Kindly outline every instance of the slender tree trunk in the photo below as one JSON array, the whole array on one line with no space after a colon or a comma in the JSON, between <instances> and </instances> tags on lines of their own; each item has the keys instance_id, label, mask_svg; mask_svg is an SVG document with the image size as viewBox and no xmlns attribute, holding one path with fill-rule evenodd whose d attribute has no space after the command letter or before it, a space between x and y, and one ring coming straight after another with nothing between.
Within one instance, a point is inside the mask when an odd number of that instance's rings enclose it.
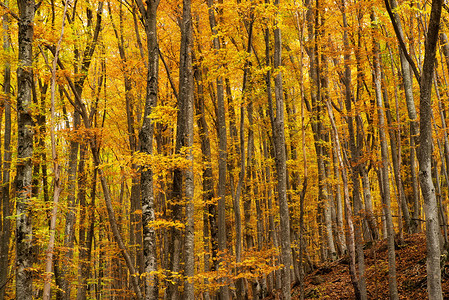
<instances>
[{"instance_id":1,"label":"slender tree trunk","mask_svg":"<svg viewBox=\"0 0 449 300\"><path fill-rule=\"evenodd\" d=\"M413 203L413 211L412 220L413 218L412 227L412 232L416 233L421 231L421 225L419 221L421 213L420 196L420 190L418 184L418 177L416 173L416 169L417 169L415 157L416 155L416 145L415 143L416 139L412 132L412 123L410 123L410 166L412 181Z\"/></svg>"},{"instance_id":2,"label":"slender tree trunk","mask_svg":"<svg viewBox=\"0 0 449 300\"><path fill-rule=\"evenodd\" d=\"M4 109L5 113L4 156L3 162L2 191L1 196L2 208L2 220L0 220L1 225L0 238L0 300L5 298L7 283L9 259L9 251L11 231L11 222L9 218L11 214L10 185L11 151L11 73L11 69L9 60L4 61L4 77L3 90L5 97ZM10 42L8 34L10 21L9 20L8 14L4 14L2 19L3 23L3 29L4 33L3 38L3 48L6 52L10 50ZM8 5L8 1L5 1L5 5Z\"/></svg>"},{"instance_id":3,"label":"slender tree trunk","mask_svg":"<svg viewBox=\"0 0 449 300\"><path fill-rule=\"evenodd\" d=\"M367 146L367 140L372 135L365 136L363 128L363 122L358 107L361 101L365 78L364 69L362 65L361 53L363 37L362 27L364 15L362 7L357 9L357 17L358 27L357 33L358 37L357 44L354 49L357 67L356 74L357 81L356 92L356 106L355 104L356 117L357 147L360 155L369 155L370 149L368 144ZM368 176L367 162L359 162L359 170L362 181L363 197L365 204L365 220L369 230L370 236L366 236L367 240L372 239L376 241L379 237L379 234L376 220L373 212L373 208L370 184ZM363 145L366 144L365 153L363 150ZM363 232L367 234L367 231Z\"/></svg>"},{"instance_id":4,"label":"slender tree trunk","mask_svg":"<svg viewBox=\"0 0 449 300\"><path fill-rule=\"evenodd\" d=\"M219 142L218 180L218 225L218 248L221 253L224 254L226 250L226 213L225 209L226 197L227 155L227 135L225 110L224 99L223 79L220 75L216 80L217 88L216 90L217 94L217 106L216 110L217 118L217 131ZM209 21L213 36L213 46L215 51L218 52L220 48L220 42L218 35L216 20L214 11L215 9L213 0L207 0L208 5ZM220 287L220 298L224 300L229 298L229 287L226 283L226 279L224 277L224 285ZM223 257L219 260L223 261Z\"/></svg>"},{"instance_id":5,"label":"slender tree trunk","mask_svg":"<svg viewBox=\"0 0 449 300\"><path fill-rule=\"evenodd\" d=\"M96 196L97 174L97 170L95 167L92 172L91 197L90 195L91 201L87 209L88 213L87 217L87 221L89 225L88 229L85 235L84 245L85 249L82 250L82 256L80 252L80 264L79 268L80 286L77 292L77 300L85 300L88 288L87 281L90 275L90 265L92 253L92 244L94 235L95 217L95 200Z\"/></svg>"},{"instance_id":6,"label":"slender tree trunk","mask_svg":"<svg viewBox=\"0 0 449 300\"><path fill-rule=\"evenodd\" d=\"M181 40L180 59L179 82L179 91L178 106L180 109L179 114L182 114L182 118L177 120L183 122L182 126L178 126L177 134L182 140L178 146L178 136L176 145L179 152L183 146L188 148L186 155L189 164L185 171L185 213L186 220L185 231L184 252L185 256L184 261L185 275L183 299L193 300L195 296L194 293L194 206L194 185L193 162L193 113L193 95L192 52L192 29L191 0L183 0L183 14L181 24Z\"/></svg>"},{"instance_id":7,"label":"slender tree trunk","mask_svg":"<svg viewBox=\"0 0 449 300\"><path fill-rule=\"evenodd\" d=\"M359 287L359 281L357 277L356 264L356 255L355 242L354 227L352 215L352 211L349 192L347 171L343 160L339 138L338 133L330 103L327 101L326 103L331 124L333 132L333 139L336 149L335 153L336 153L342 174L344 196L345 216L347 228L346 233L346 237L347 247L349 255L349 268L351 279L352 284L354 288L354 293L355 299L361 299Z\"/></svg>"},{"instance_id":8,"label":"slender tree trunk","mask_svg":"<svg viewBox=\"0 0 449 300\"><path fill-rule=\"evenodd\" d=\"M345 88L345 102L346 110L349 115L347 118L349 139L349 145L351 152L351 158L350 160L352 168L351 176L352 180L353 188L352 194L353 196L354 214L359 217L354 222L355 245L357 254L357 258L359 278L359 287L361 299L367 299L366 283L365 276L365 268L363 248L363 241L361 229L361 211L362 207L361 202L360 192L359 171L360 167L358 163L360 153L356 143L352 114L353 110L352 106L353 96L351 88L351 72L349 60L350 60L350 53L348 31L348 26L346 14L346 9L347 11L345 0L342 0L343 18L343 23L344 29L343 36L343 40L345 52L344 56L345 66L344 77L343 81Z\"/></svg>"},{"instance_id":9,"label":"slender tree trunk","mask_svg":"<svg viewBox=\"0 0 449 300\"><path fill-rule=\"evenodd\" d=\"M201 146L203 166L203 199L204 203L203 224L204 258L204 272L208 272L215 269L215 262L217 258L218 243L217 239L216 212L216 204L212 203L214 197L213 176L211 153L211 149L209 133L209 128L206 120L204 104L204 95L202 71L198 65L198 60L194 64L194 76L197 86L195 96L196 94L196 112L200 138L201 138ZM207 289L204 294L205 300L210 300L210 295ZM212 269L209 261L211 256L210 251L212 250ZM208 285L209 281L206 277L204 280L204 284Z\"/></svg>"},{"instance_id":10,"label":"slender tree trunk","mask_svg":"<svg viewBox=\"0 0 449 300\"><path fill-rule=\"evenodd\" d=\"M278 69L282 66L281 55L281 31L278 26L274 31L274 69L279 71L275 78L275 95L276 109L275 113L271 108L273 136L275 148L275 157L277 176L277 191L279 207L281 236L281 249L283 266L282 271L283 284L282 289L283 299L291 299L291 273L290 269L292 265L292 258L290 232L290 223L289 210L287 200L287 193L286 189L287 185L285 140L284 117L283 85L282 80L282 71ZM279 7L279 0L275 0L275 5Z\"/></svg>"},{"instance_id":11,"label":"slender tree trunk","mask_svg":"<svg viewBox=\"0 0 449 300\"><path fill-rule=\"evenodd\" d=\"M439 242L440 232L438 217L438 210L434 186L431 174L432 140L432 118L431 97L432 83L437 42L440 25L441 12L443 2L440 0L433 0L432 5L425 46L425 54L420 83L420 142L418 150L419 172L419 176L421 184L421 189L424 201L424 205L426 220L427 256L427 284L429 299L443 299L442 295L440 262L440 246Z\"/></svg>"},{"instance_id":12,"label":"slender tree trunk","mask_svg":"<svg viewBox=\"0 0 449 300\"><path fill-rule=\"evenodd\" d=\"M79 287L77 291L77 300L84 300L86 296L88 274L87 270L90 263L88 254L89 248L86 246L89 242L87 236L90 224L87 211L91 207L88 207L86 202L87 176L85 169L86 156L88 148L86 144L80 144L80 154L78 168L78 178L79 180L78 197L80 209L79 228L79 237L78 241L80 249L79 252L79 258L78 275Z\"/></svg>"},{"instance_id":13,"label":"slender tree trunk","mask_svg":"<svg viewBox=\"0 0 449 300\"><path fill-rule=\"evenodd\" d=\"M76 209L75 205L76 199L76 182L79 145L78 141L72 140L70 143L68 180L67 187L68 197L67 195L68 209L65 217L66 221L64 232L64 256L67 261L71 261L73 254L73 243L75 232L76 215L75 213ZM101 29L103 6L103 2L99 2L96 13L97 18L95 23L93 35L89 34L89 39L82 56L80 64L81 68L80 72L82 76L76 78L75 82L71 88L76 97L81 98L85 81L90 68L93 55L95 51L98 39ZM70 293L71 289L71 283L67 277L69 270L69 266L64 264L61 269L61 279L62 285L60 295L63 299L71 299ZM81 124L81 117L78 110L74 108L73 126L73 130L77 130ZM90 7L87 13L87 21L89 28L93 23L93 14ZM75 57L78 62L79 58L79 50L75 47ZM75 73L79 72L77 65L75 67ZM55 56L55 49L51 48L51 50ZM57 59L58 64L61 68L60 60Z\"/></svg>"},{"instance_id":14,"label":"slender tree trunk","mask_svg":"<svg viewBox=\"0 0 449 300\"><path fill-rule=\"evenodd\" d=\"M329 173L330 175L329 166L329 150L324 147L321 147L322 155L323 157L318 161L321 165L322 171L323 188L324 214L325 223L326 227L326 237L328 248L329 257L333 262L337 257L337 253L335 247L333 232L332 227L332 213L333 205L332 196L329 187L331 186L327 183L329 180ZM328 89L329 91L328 68L328 59L325 54L321 54L321 68L323 69L319 72L320 76L320 88L323 87L322 98L328 100L329 96ZM322 136L326 143L329 141L329 134L325 132ZM322 17L321 23L324 28L324 17ZM320 32L320 36L325 34L324 32ZM322 49L322 51L326 51L326 49ZM320 104L321 108L323 106Z\"/></svg>"},{"instance_id":15,"label":"slender tree trunk","mask_svg":"<svg viewBox=\"0 0 449 300\"><path fill-rule=\"evenodd\" d=\"M148 65L146 95L142 127L139 132L140 146L140 151L148 155L152 155L153 151L153 140L154 126L150 116L152 109L157 105L158 91L158 66L159 58L157 34L157 9L159 4L159 0L154 0L146 1L147 6L144 5L141 0L135 0L143 20L147 37L148 59ZM147 276L145 278L145 299L149 300L158 299L158 278L155 272L157 269L156 246L156 234L154 229L150 224L155 218L153 180L153 171L149 168L141 168L141 195L142 217L143 239L144 272Z\"/></svg>"},{"instance_id":16,"label":"slender tree trunk","mask_svg":"<svg viewBox=\"0 0 449 300\"><path fill-rule=\"evenodd\" d=\"M123 3L119 2L119 26L118 31L113 20L110 3L108 3L109 14L117 41L120 57L122 61L122 71L124 75L125 101L126 105L127 125L130 154L132 157L138 149L138 141L135 128L134 103L134 98L132 92L132 86L131 75L127 65L128 61L126 53L123 29ZM130 223L130 244L136 245L135 254L135 266L139 271L140 273L144 273L142 241L142 219L141 214L137 212L142 210L140 199L140 179L137 175L132 178L131 194L130 197L131 208ZM131 167L134 173L138 173L138 165L132 162ZM140 37L137 38L141 47ZM148 67L148 62L146 61L145 67ZM133 6L133 10L135 11L135 6Z\"/></svg>"},{"instance_id":17,"label":"slender tree trunk","mask_svg":"<svg viewBox=\"0 0 449 300\"><path fill-rule=\"evenodd\" d=\"M272 198L272 191L270 186L268 184L267 191L267 203L269 214L269 236L275 248L279 247L275 226L273 211ZM271 78L272 74L269 68L265 76L267 97L269 106L269 114L272 125L274 121L272 109L272 87ZM270 66L270 43L269 30L265 28L265 62L266 66ZM263 143L264 149L264 156L267 162L270 156L268 152L272 152L269 148L269 143L265 139ZM281 289L281 280L280 271L275 271L275 285L276 289ZM269 184L271 181L271 170L270 165L267 164L266 169L266 182ZM267 137L269 134L267 131Z\"/></svg>"},{"instance_id":18,"label":"slender tree trunk","mask_svg":"<svg viewBox=\"0 0 449 300\"><path fill-rule=\"evenodd\" d=\"M243 247L242 225L242 221L240 205L241 192L243 183L245 176L245 150L244 127L244 109L243 105L240 109L240 169L238 182L236 190L233 196L233 206L235 218L235 232L236 230L235 247L236 263L239 264L241 263ZM237 279L236 288L237 299L242 300L246 295L246 291L244 286L244 282L243 278ZM237 273L241 273L240 267L237 267Z\"/></svg>"},{"instance_id":19,"label":"slender tree trunk","mask_svg":"<svg viewBox=\"0 0 449 300\"><path fill-rule=\"evenodd\" d=\"M383 183L382 182L383 191L382 195L384 206L384 210L386 218L387 236L389 270L388 271L389 277L390 299L394 300L399 299L396 278L396 267L394 239L395 234L393 224L391 212L390 187L389 176L388 148L385 131L386 124L385 123L384 108L382 95L380 61L379 52L379 46L377 42L373 40L374 47L373 51L374 59L373 58L374 63L373 78L378 109L379 131L381 148L382 166L381 170ZM376 21L374 10L371 11L371 20L375 25Z\"/></svg>"},{"instance_id":20,"label":"slender tree trunk","mask_svg":"<svg viewBox=\"0 0 449 300\"><path fill-rule=\"evenodd\" d=\"M33 291L32 268L34 259L32 243L33 234L32 225L32 214L30 204L31 198L32 176L33 134L33 124L31 107L32 103L32 84L33 80L32 71L32 65L33 59L32 55L33 27L35 8L34 0L18 0L19 16L19 27L18 42L19 56L17 76L17 123L18 129L16 189L17 193L16 212L17 216L16 221L16 298L24 300L33 298Z\"/></svg>"},{"instance_id":21,"label":"slender tree trunk","mask_svg":"<svg viewBox=\"0 0 449 300\"><path fill-rule=\"evenodd\" d=\"M413 81L410 64L406 58L406 54L403 49L399 47L400 60L402 71L402 82L403 82L405 98L408 114L410 121L410 128L411 144L418 144L417 141L419 133L419 127L418 120L413 93ZM418 219L420 214L419 210L419 201L418 182L416 174L415 176L414 159L415 152L413 147L410 154L411 155L412 181L413 195L415 206L413 216L411 220L411 232L418 232L420 227ZM404 35L401 23L401 19L397 13L393 13L394 18L398 28L398 32L401 38L404 39ZM396 0L389 0L393 11L398 5Z\"/></svg>"},{"instance_id":22,"label":"slender tree trunk","mask_svg":"<svg viewBox=\"0 0 449 300\"><path fill-rule=\"evenodd\" d=\"M53 256L55 241L55 231L59 199L62 188L61 184L59 160L56 148L55 127L55 102L56 74L57 64L61 43L63 38L65 21L66 17L68 2L66 2L64 6L64 10L60 36L56 48L51 70L52 77L51 78L51 107L50 128L51 144L52 162L53 160L54 185L53 206L51 214L50 231L50 236L46 253L46 262L43 295L43 300L49 300L51 297L51 283Z\"/></svg>"},{"instance_id":23,"label":"slender tree trunk","mask_svg":"<svg viewBox=\"0 0 449 300\"><path fill-rule=\"evenodd\" d=\"M336 214L337 224L337 235L340 243L341 253L342 255L347 251L346 244L346 240L344 231L343 214L342 201L341 194L340 173L338 169L338 159L335 147L333 147L333 168L334 180L336 180L335 187L336 187L335 198Z\"/></svg>"}]
</instances>

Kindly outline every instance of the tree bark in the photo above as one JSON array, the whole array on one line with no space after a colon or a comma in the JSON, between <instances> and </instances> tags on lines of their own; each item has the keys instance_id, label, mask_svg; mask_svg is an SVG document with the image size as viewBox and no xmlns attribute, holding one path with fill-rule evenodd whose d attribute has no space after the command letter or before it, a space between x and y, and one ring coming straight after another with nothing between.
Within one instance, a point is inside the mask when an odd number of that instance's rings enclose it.
<instances>
[{"instance_id":1,"label":"tree bark","mask_svg":"<svg viewBox=\"0 0 449 300\"><path fill-rule=\"evenodd\" d=\"M224 254L227 248L226 243L226 212L225 208L226 200L226 187L227 165L227 139L226 116L224 101L223 79L220 75L216 80L217 106L216 104L217 124L217 131L219 142L218 180L218 203L217 207L218 213L217 217L218 235L218 248L221 253ZM214 36L213 41L213 45L216 55L221 48L219 39L218 37L217 24L214 11L215 9L213 0L207 0L208 5L209 21L212 33ZM222 279L223 286L220 286L220 298L224 300L230 297L228 284L226 284L226 278ZM223 257L219 260L223 261Z\"/></svg>"},{"instance_id":2,"label":"tree bark","mask_svg":"<svg viewBox=\"0 0 449 300\"><path fill-rule=\"evenodd\" d=\"M217 237L217 231L216 220L217 216L216 209L216 205L213 201L214 195L213 176L210 139L209 134L209 127L206 120L204 104L204 94L202 70L200 69L198 60L194 64L194 77L197 86L195 96L196 94L195 102L197 122L201 141L201 146L203 167L202 180L204 208L203 217L203 237L205 254L204 255L204 272L208 272L211 270L215 270L215 263L217 259L218 244ZM210 295L207 289L204 295L206 300L210 300ZM209 285L209 280L205 278L204 283ZM209 261L212 255L212 266Z\"/></svg>"},{"instance_id":3,"label":"tree bark","mask_svg":"<svg viewBox=\"0 0 449 300\"><path fill-rule=\"evenodd\" d=\"M64 6L64 10L60 36L56 48L51 70L51 107L50 128L51 144L52 162L53 160L54 185L53 206L51 214L50 229L50 236L46 253L46 262L43 295L43 300L49 300L51 297L51 283L53 256L55 241L55 231L58 207L59 199L62 189L61 182L59 161L56 148L55 127L55 100L56 76L57 62L64 32L64 28L68 4L67 1Z\"/></svg>"},{"instance_id":4,"label":"tree bark","mask_svg":"<svg viewBox=\"0 0 449 300\"><path fill-rule=\"evenodd\" d=\"M268 220L269 222L269 238L273 244L273 247L278 248L279 246L274 219L272 199L272 190L269 184L271 181L271 166L267 163L265 170L266 170L267 196L267 203L269 214ZM266 90L269 109L269 113L271 124L275 123L274 120L272 105L272 83L271 81L272 73L269 67L265 75L266 86ZM270 66L270 42L269 29L265 29L264 38L265 36L265 62L266 66ZM265 160L269 160L272 156L271 154L270 156L272 143L265 140L263 142L263 149ZM279 270L275 272L275 288L280 290L281 286L281 279L280 272ZM269 137L269 133L267 129L267 137ZM264 112L261 112L262 117ZM271 138L266 138L269 140Z\"/></svg>"},{"instance_id":5,"label":"tree bark","mask_svg":"<svg viewBox=\"0 0 449 300\"><path fill-rule=\"evenodd\" d=\"M425 54L420 85L420 142L418 150L419 174L426 218L427 258L427 284L429 299L443 299L441 283L440 258L440 247L439 242L440 232L438 216L438 210L435 192L435 188L432 179L431 167L432 147L432 113L431 100L432 82L434 71L434 65L440 24L442 4L442 0L433 0L432 3L425 46Z\"/></svg>"},{"instance_id":6,"label":"tree bark","mask_svg":"<svg viewBox=\"0 0 449 300\"><path fill-rule=\"evenodd\" d=\"M418 118L415 105L413 93L413 80L410 68L410 64L405 55L407 55L401 47L399 47L399 51L404 91L410 126L411 144L419 144L418 138L419 132ZM420 214L418 205L419 203L419 197L417 177L413 175L415 172L414 163L411 164L412 172L412 181L413 195L415 206L411 223L411 232L418 232L420 227L418 219ZM397 25L397 30L400 38L404 39L404 35L400 19L397 13L393 13L393 16ZM397 0L392 0L390 2L392 10L397 8ZM415 152L413 147L410 154L411 156L411 161L414 162L414 156Z\"/></svg>"},{"instance_id":7,"label":"tree bark","mask_svg":"<svg viewBox=\"0 0 449 300\"><path fill-rule=\"evenodd\" d=\"M282 72L280 68L282 64L281 55L281 31L279 27L274 28L274 68L278 73L275 78L275 95L276 111L272 113L272 125L275 154L275 158L277 175L277 191L279 207L281 236L281 249L283 266L282 271L283 284L282 289L283 299L291 299L291 273L290 269L292 265L292 258L290 232L290 221L286 190L287 184L285 140L284 117L283 85L282 78ZM279 7L279 0L275 0L275 6Z\"/></svg>"},{"instance_id":8,"label":"tree bark","mask_svg":"<svg viewBox=\"0 0 449 300\"><path fill-rule=\"evenodd\" d=\"M337 127L336 126L331 106L328 100L327 103L327 109L333 132L333 139L336 149L335 153L336 153L342 174L344 197L344 204L346 224L347 228L346 233L346 240L349 257L349 268L351 279L352 284L354 289L354 293L355 299L361 299L360 291L359 286L359 282L356 269L356 258L355 239L353 219L352 215L352 211L349 192L347 171L343 160Z\"/></svg>"},{"instance_id":9,"label":"tree bark","mask_svg":"<svg viewBox=\"0 0 449 300\"><path fill-rule=\"evenodd\" d=\"M185 278L183 299L193 300L195 296L194 291L194 202L193 148L193 95L192 52L192 29L191 0L183 0L183 13L181 23L181 41L179 73L178 121L184 124L178 124L176 149L179 154L182 147L187 147L186 157L188 161L188 167L184 170L185 186L185 219L186 217L184 248L184 274ZM180 114L183 118L179 118Z\"/></svg>"},{"instance_id":10,"label":"tree bark","mask_svg":"<svg viewBox=\"0 0 449 300\"><path fill-rule=\"evenodd\" d=\"M32 243L33 232L32 223L32 213L30 205L31 198L32 178L33 135L32 104L32 84L33 80L32 71L33 56L32 55L33 31L33 26L35 10L35 4L34 0L17 0L19 11L19 24L18 42L19 56L17 76L17 124L18 128L17 161L16 189L17 193L16 212L17 216L16 221L16 298L25 300L33 298L33 290L32 269L34 259Z\"/></svg>"},{"instance_id":11,"label":"tree bark","mask_svg":"<svg viewBox=\"0 0 449 300\"><path fill-rule=\"evenodd\" d=\"M75 139L70 141L68 181L67 187L68 197L67 195L68 209L65 217L66 221L64 232L64 256L67 261L71 260L73 255L73 243L75 232L76 215L75 213L76 209L75 204L76 200L76 183L79 143ZM103 2L100 2L97 8L97 14L93 35L89 31L89 38L86 46L82 54L80 65L82 66L80 71L75 64L75 73L80 72L82 75L76 78L72 91L76 97L81 97L86 79L90 68L93 55L94 54L101 29L103 6ZM68 265L64 264L61 269L62 294L60 295L64 299L70 299L71 284L67 277L69 270ZM81 124L81 118L80 114L76 108L74 108L73 126L73 130L77 130ZM92 27L93 19L92 10L89 8L87 11L87 25ZM79 54L79 50L75 48L75 55L76 61L80 59ZM59 57L57 60L60 69L62 69ZM55 48L50 48L54 56L55 54ZM76 5L73 9L76 10Z\"/></svg>"},{"instance_id":12,"label":"tree bark","mask_svg":"<svg viewBox=\"0 0 449 300\"><path fill-rule=\"evenodd\" d=\"M382 181L383 192L382 195L386 220L389 270L388 271L389 277L390 299L396 300L399 299L397 286L396 273L396 267L394 238L395 234L393 224L391 210L390 187L389 176L388 148L385 131L386 124L385 123L384 108L382 95L380 61L379 52L379 44L373 39L373 56L374 54L373 63L374 67L373 72L373 78L377 104L378 110L379 131L381 148L382 166L381 170L383 183ZM371 20L373 24L377 23L374 10L371 11Z\"/></svg>"},{"instance_id":13,"label":"tree bark","mask_svg":"<svg viewBox=\"0 0 449 300\"><path fill-rule=\"evenodd\" d=\"M140 151L148 155L152 155L153 151L153 140L154 126L150 116L153 108L157 105L158 93L158 66L159 58L157 34L157 9L159 4L159 0L152 0L146 1L147 7L145 7L141 0L135 0L143 20L147 37L148 59L148 65L146 95L142 126L139 133L140 145ZM155 273L157 270L156 245L156 234L150 223L155 220L153 181L153 171L148 167L141 167L141 195L142 217L143 239L144 272L147 276L145 278L145 299L149 300L158 299L158 278Z\"/></svg>"},{"instance_id":14,"label":"tree bark","mask_svg":"<svg viewBox=\"0 0 449 300\"><path fill-rule=\"evenodd\" d=\"M4 62L4 77L3 90L5 97L4 109L5 115L4 153L1 196L2 204L2 217L0 229L0 285L0 300L4 300L6 292L9 260L9 251L11 231L11 222L9 218L11 214L10 187L10 172L12 155L11 154L11 70L10 61L8 60ZM8 34L10 21L7 13L2 16L3 29L4 33L3 38L3 50L8 52L11 48ZM5 1L5 5L8 5L8 1Z\"/></svg>"}]
</instances>

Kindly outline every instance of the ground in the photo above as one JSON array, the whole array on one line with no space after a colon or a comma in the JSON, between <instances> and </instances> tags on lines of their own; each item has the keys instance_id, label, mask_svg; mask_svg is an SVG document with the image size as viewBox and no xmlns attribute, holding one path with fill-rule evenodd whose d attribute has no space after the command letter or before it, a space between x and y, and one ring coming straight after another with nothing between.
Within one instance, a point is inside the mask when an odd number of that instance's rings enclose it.
<instances>
[{"instance_id":1,"label":"ground","mask_svg":"<svg viewBox=\"0 0 449 300\"><path fill-rule=\"evenodd\" d=\"M425 234L406 235L404 238L404 243L396 248L397 283L400 299L427 299L426 282L426 247ZM354 299L354 294L349 273L348 259L343 258L335 262L320 264L316 270L306 276L305 285L305 299ZM388 272L387 248L386 241L382 241L365 250L366 276L368 299L389 299ZM446 262L442 271L443 299L449 299L449 263ZM293 299L299 299L299 286L293 288Z\"/></svg>"}]
</instances>

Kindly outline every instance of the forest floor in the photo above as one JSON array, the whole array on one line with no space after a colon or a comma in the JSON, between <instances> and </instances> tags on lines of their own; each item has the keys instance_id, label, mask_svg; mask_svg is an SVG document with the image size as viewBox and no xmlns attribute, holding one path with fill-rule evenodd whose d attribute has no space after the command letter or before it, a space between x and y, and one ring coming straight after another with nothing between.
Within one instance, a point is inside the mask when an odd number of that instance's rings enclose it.
<instances>
[{"instance_id":1,"label":"forest floor","mask_svg":"<svg viewBox=\"0 0 449 300\"><path fill-rule=\"evenodd\" d=\"M403 245L396 247L396 260L398 291L401 299L411 299L416 300L428 298L426 287L426 246L425 233L404 236L404 241ZM329 263L320 264L312 273L306 275L305 286L305 299L354 299L354 294L349 274L348 257ZM386 241L384 240L374 245L369 249L365 249L366 277L368 299L389 299L388 270L388 255ZM449 299L449 263L445 263L442 282L444 299ZM293 299L299 299L299 285L293 288Z\"/></svg>"}]
</instances>

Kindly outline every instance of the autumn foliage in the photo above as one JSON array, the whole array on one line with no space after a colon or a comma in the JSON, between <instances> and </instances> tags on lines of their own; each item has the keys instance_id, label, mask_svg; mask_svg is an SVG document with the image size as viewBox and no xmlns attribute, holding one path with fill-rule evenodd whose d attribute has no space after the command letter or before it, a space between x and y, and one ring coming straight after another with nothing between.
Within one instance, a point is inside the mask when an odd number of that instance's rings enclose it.
<instances>
[{"instance_id":1,"label":"autumn foliage","mask_svg":"<svg viewBox=\"0 0 449 300\"><path fill-rule=\"evenodd\" d=\"M448 250L449 140L447 131L449 48L446 32L449 9L439 0L428 1L364 0L315 1L193 0L85 0L46 1L20 0L0 2L2 25L0 116L0 299L219 299L334 297L339 290L348 298L365 299L402 296L425 297L423 291L414 292L426 284L431 299L441 299ZM415 272L423 272L427 256L427 278L415 273L414 287L402 274L412 268L402 257L404 251L413 251L427 243L426 252L420 252ZM334 281L335 285L310 283L315 278ZM382 296L372 286L384 288ZM344 281L350 291L341 290Z\"/></svg>"}]
</instances>

